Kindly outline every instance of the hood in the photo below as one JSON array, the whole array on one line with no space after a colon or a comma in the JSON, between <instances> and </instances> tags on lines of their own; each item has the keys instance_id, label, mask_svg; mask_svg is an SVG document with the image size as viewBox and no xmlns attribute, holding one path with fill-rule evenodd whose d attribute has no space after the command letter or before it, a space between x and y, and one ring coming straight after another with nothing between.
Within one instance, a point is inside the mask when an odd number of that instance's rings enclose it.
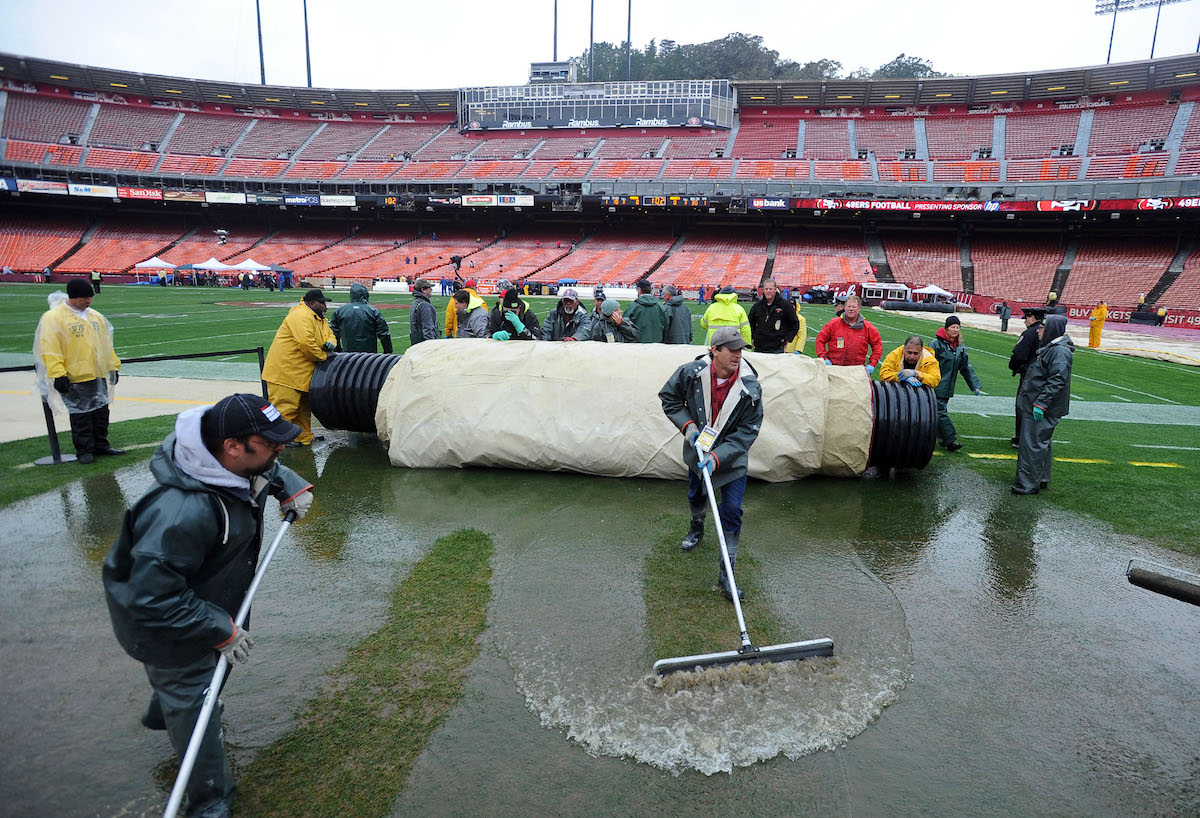
<instances>
[{"instance_id":1,"label":"hood","mask_svg":"<svg viewBox=\"0 0 1200 818\"><path fill-rule=\"evenodd\" d=\"M684 296L682 294L678 294L671 297L665 302L669 305L673 306L677 306L683 304L684 300Z\"/></svg>"},{"instance_id":2,"label":"hood","mask_svg":"<svg viewBox=\"0 0 1200 818\"><path fill-rule=\"evenodd\" d=\"M944 341L953 348L955 348L961 344L962 341L961 334L957 342L951 340L946 332L945 327L937 329L936 336Z\"/></svg>"},{"instance_id":3,"label":"hood","mask_svg":"<svg viewBox=\"0 0 1200 818\"><path fill-rule=\"evenodd\" d=\"M212 406L200 406L186 411L178 415L173 436L167 438L156 453L152 462L151 469L158 481L164 485L192 489L191 481L214 487L227 489L244 498L249 498L250 480L227 471L205 447L201 438L200 428L202 415Z\"/></svg>"},{"instance_id":4,"label":"hood","mask_svg":"<svg viewBox=\"0 0 1200 818\"><path fill-rule=\"evenodd\" d=\"M660 301L656 297L649 293L643 293L636 299L634 303L646 306L651 306L656 304Z\"/></svg>"},{"instance_id":5,"label":"hood","mask_svg":"<svg viewBox=\"0 0 1200 818\"><path fill-rule=\"evenodd\" d=\"M714 296L714 300L727 304L737 304L737 293L718 293Z\"/></svg>"},{"instance_id":6,"label":"hood","mask_svg":"<svg viewBox=\"0 0 1200 818\"><path fill-rule=\"evenodd\" d=\"M486 309L486 305L483 299L477 295L473 290L467 290L469 295L469 299L466 310L468 313L478 308L482 307Z\"/></svg>"},{"instance_id":7,"label":"hood","mask_svg":"<svg viewBox=\"0 0 1200 818\"><path fill-rule=\"evenodd\" d=\"M1063 315L1058 314L1048 316L1045 322L1045 327L1042 338L1041 346L1045 347L1054 342L1061 337L1065 337L1067 325L1067 318Z\"/></svg>"},{"instance_id":8,"label":"hood","mask_svg":"<svg viewBox=\"0 0 1200 818\"><path fill-rule=\"evenodd\" d=\"M351 284L350 293L350 298L351 302L356 302L367 303L369 299L369 291L366 286L358 282Z\"/></svg>"}]
</instances>

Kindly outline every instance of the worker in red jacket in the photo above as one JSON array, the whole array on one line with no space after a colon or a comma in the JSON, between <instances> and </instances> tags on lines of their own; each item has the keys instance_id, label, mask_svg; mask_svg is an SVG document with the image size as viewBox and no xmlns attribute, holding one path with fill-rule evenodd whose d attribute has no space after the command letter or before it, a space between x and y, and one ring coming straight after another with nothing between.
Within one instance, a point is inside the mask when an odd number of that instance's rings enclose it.
<instances>
[{"instance_id":1,"label":"worker in red jacket","mask_svg":"<svg viewBox=\"0 0 1200 818\"><path fill-rule=\"evenodd\" d=\"M861 301L858 296L851 295L845 301L843 314L829 321L820 331L815 340L816 355L828 365L849 366L865 366L869 376L873 374L882 354L882 341L879 333L872 324L861 318Z\"/></svg>"}]
</instances>

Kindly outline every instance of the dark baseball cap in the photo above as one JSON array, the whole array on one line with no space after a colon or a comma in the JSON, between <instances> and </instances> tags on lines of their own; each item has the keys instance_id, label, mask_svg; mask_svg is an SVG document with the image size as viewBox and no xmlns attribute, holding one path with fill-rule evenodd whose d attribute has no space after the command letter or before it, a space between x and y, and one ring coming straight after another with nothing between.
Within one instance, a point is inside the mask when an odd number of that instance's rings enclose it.
<instances>
[{"instance_id":1,"label":"dark baseball cap","mask_svg":"<svg viewBox=\"0 0 1200 818\"><path fill-rule=\"evenodd\" d=\"M317 288L312 288L305 293L303 300L306 301L318 301L327 303L331 300L325 297L321 289Z\"/></svg>"},{"instance_id":2,"label":"dark baseball cap","mask_svg":"<svg viewBox=\"0 0 1200 818\"><path fill-rule=\"evenodd\" d=\"M715 328L710 342L710 346L715 347L724 347L733 350L742 349L748 345L741 334L738 328L727 326Z\"/></svg>"},{"instance_id":3,"label":"dark baseball cap","mask_svg":"<svg viewBox=\"0 0 1200 818\"><path fill-rule=\"evenodd\" d=\"M275 443L286 443L295 439L301 432L300 427L284 419L277 408L261 396L245 393L225 397L203 414L202 427L205 437L221 439L240 438L255 434Z\"/></svg>"}]
</instances>

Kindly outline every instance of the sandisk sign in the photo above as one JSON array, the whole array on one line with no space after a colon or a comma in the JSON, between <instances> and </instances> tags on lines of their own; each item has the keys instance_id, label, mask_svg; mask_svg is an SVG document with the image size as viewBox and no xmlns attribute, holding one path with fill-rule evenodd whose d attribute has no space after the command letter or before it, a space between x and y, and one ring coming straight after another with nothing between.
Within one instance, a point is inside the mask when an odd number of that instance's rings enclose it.
<instances>
[{"instance_id":1,"label":"sandisk sign","mask_svg":"<svg viewBox=\"0 0 1200 818\"><path fill-rule=\"evenodd\" d=\"M119 198L123 198L143 200L156 200L161 201L163 198L163 193L161 189L118 187L117 194Z\"/></svg>"}]
</instances>

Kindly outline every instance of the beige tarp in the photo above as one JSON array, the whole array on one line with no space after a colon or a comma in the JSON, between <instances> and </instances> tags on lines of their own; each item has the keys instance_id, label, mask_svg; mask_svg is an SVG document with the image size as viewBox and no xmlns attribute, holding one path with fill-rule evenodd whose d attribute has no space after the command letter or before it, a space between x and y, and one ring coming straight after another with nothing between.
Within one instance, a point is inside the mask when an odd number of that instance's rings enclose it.
<instances>
[{"instance_id":1,"label":"beige tarp","mask_svg":"<svg viewBox=\"0 0 1200 818\"><path fill-rule=\"evenodd\" d=\"M416 468L487 467L576 472L607 476L685 479L681 436L663 413L657 393L677 367L705 352L702 347L688 345L525 342L459 339L430 341L411 348L391 372L380 394L376 424L394 465ZM765 416L761 433L750 451L749 474L769 482L797 479L816 472L837 476L856 476L866 469L873 424L869 379L862 367L830 367L805 356L746 353L746 359L757 370L764 396Z\"/></svg>"}]
</instances>

